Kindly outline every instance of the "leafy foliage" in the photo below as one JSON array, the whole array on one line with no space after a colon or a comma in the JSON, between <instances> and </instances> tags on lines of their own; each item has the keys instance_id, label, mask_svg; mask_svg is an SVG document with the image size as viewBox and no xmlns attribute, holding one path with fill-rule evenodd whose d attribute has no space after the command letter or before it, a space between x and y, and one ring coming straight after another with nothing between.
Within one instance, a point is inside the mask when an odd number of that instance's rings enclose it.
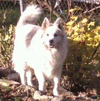
<instances>
[{"instance_id":1,"label":"leafy foliage","mask_svg":"<svg viewBox=\"0 0 100 101\"><path fill-rule=\"evenodd\" d=\"M7 68L7 67L11 67L11 56L13 44L14 36L14 32L15 26L14 26L18 20L18 19L20 15L19 12L20 14L19 6L17 5L13 6L15 5L11 5L8 9L7 7L3 8L1 6L0 12L0 16L1 14L0 19L0 67Z\"/></svg>"},{"instance_id":2,"label":"leafy foliage","mask_svg":"<svg viewBox=\"0 0 100 101\"><path fill-rule=\"evenodd\" d=\"M2 27L2 29L0 29L0 58L1 56L0 61L0 66L9 67L11 63L11 52L13 44L13 38L14 28L12 24L11 24L8 29L8 31L7 31L6 27Z\"/></svg>"},{"instance_id":3,"label":"leafy foliage","mask_svg":"<svg viewBox=\"0 0 100 101\"><path fill-rule=\"evenodd\" d=\"M96 74L99 70L100 72L100 25L97 25L95 21L96 20L91 20L90 16L87 16L86 14L83 14L79 15L75 15L70 17L70 21L66 23L66 31L68 36L69 44L69 51L67 63L68 65L68 69L69 79L72 86L75 86L76 84L86 86L92 78L96 77ZM77 10L81 10L81 8L75 8L70 10L71 13L76 11Z\"/></svg>"}]
</instances>

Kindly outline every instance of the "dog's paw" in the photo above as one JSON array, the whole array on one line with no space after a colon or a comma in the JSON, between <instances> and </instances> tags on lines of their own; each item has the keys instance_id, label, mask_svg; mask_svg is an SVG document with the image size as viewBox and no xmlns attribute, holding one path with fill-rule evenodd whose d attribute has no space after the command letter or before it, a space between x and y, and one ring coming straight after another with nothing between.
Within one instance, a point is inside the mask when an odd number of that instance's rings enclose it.
<instances>
[{"instance_id":1,"label":"dog's paw","mask_svg":"<svg viewBox=\"0 0 100 101\"><path fill-rule=\"evenodd\" d=\"M58 97L59 95L58 91L55 91L54 89L53 94L54 96Z\"/></svg>"}]
</instances>

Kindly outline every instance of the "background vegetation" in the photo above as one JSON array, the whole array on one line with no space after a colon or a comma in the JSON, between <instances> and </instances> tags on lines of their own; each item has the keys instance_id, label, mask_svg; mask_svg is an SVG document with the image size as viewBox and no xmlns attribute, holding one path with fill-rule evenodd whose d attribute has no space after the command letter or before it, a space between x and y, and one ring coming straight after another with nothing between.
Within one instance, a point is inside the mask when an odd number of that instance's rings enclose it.
<instances>
[{"instance_id":1,"label":"background vegetation","mask_svg":"<svg viewBox=\"0 0 100 101\"><path fill-rule=\"evenodd\" d=\"M100 67L100 23L99 23L94 19L91 18L91 16L84 13L81 13L81 15L73 15L70 17L70 21L67 22L65 28L66 26L66 31L68 36L69 42L69 52L67 61L68 71L68 79L69 79L71 84L71 88L73 88L77 89L77 85L78 87L78 89L82 87L83 89L87 87L90 87L92 83L96 80L95 84L100 85L99 77ZM82 9L78 7L73 8L75 9L70 9L69 13L75 13L77 11L82 11ZM99 85L98 89L100 87Z\"/></svg>"},{"instance_id":2,"label":"background vegetation","mask_svg":"<svg viewBox=\"0 0 100 101\"><path fill-rule=\"evenodd\" d=\"M19 18L20 14L19 6L18 5L14 6L14 3L12 6L12 3L8 2L3 3L2 1L2 6L0 8L0 67L6 68L10 67L11 69L11 56L13 45L14 38L14 34L15 26ZM9 7L8 5L9 3Z\"/></svg>"},{"instance_id":3,"label":"background vegetation","mask_svg":"<svg viewBox=\"0 0 100 101\"><path fill-rule=\"evenodd\" d=\"M96 4L91 4L81 3L81 5L77 2L70 2L70 0L62 0L62 1L58 7L59 8L54 9L55 0L54 1L46 0L48 1L40 0L30 0L38 4L43 7L44 13L43 11L43 16L41 17L41 21L38 23L40 24L45 16L46 16L52 21L54 21L57 17L61 16L64 23L65 30L68 37L69 47L68 58L67 56L66 62L63 69L62 76L62 81L61 85L65 88L74 91L80 91L89 89L94 88L96 89L97 94L99 94L100 86L100 14ZM11 62L11 54L13 49L14 33L16 24L19 18L20 14L19 4L17 3L8 2L2 2L2 4L0 8L0 67L5 68L10 68L12 67ZM29 1L26 1L26 3L29 3ZM9 3L9 7L8 4L8 3Z\"/></svg>"}]
</instances>

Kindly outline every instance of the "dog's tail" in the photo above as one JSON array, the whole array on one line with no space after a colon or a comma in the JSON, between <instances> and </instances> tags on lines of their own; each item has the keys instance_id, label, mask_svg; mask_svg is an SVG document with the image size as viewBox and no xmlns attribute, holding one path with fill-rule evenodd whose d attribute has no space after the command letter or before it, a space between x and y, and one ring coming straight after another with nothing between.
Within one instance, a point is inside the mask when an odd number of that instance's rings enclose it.
<instances>
[{"instance_id":1,"label":"dog's tail","mask_svg":"<svg viewBox=\"0 0 100 101\"><path fill-rule=\"evenodd\" d=\"M21 25L31 24L35 24L39 18L39 16L42 12L41 8L37 7L37 5L32 5L28 6L22 14L19 20L18 25L22 24Z\"/></svg>"}]
</instances>

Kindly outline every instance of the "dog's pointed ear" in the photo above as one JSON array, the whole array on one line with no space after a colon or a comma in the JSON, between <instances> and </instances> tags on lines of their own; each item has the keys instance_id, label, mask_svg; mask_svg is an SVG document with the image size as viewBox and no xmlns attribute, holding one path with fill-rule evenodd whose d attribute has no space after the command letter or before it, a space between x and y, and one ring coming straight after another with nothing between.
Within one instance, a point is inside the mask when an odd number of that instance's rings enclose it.
<instances>
[{"instance_id":1,"label":"dog's pointed ear","mask_svg":"<svg viewBox=\"0 0 100 101\"><path fill-rule=\"evenodd\" d=\"M62 21L62 19L60 18L56 18L58 19L54 22L54 26L55 24L59 29L63 30Z\"/></svg>"},{"instance_id":2,"label":"dog's pointed ear","mask_svg":"<svg viewBox=\"0 0 100 101\"><path fill-rule=\"evenodd\" d=\"M46 30L45 29L50 26L50 23L47 17L45 17L42 23L42 27L41 25L42 29Z\"/></svg>"}]
</instances>

